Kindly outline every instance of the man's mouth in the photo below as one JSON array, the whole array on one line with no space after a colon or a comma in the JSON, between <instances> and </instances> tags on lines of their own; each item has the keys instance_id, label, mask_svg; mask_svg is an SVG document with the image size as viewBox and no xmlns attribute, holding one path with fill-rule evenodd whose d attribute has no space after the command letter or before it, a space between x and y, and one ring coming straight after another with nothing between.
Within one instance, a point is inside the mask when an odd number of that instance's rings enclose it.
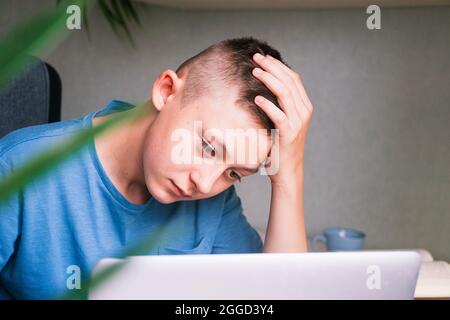
<instances>
[{"instance_id":1,"label":"man's mouth","mask_svg":"<svg viewBox=\"0 0 450 320\"><path fill-rule=\"evenodd\" d=\"M191 196L192 195L188 194L181 189L174 181L170 179L171 182L173 186L173 191L177 196L181 197L185 197L190 198Z\"/></svg>"}]
</instances>

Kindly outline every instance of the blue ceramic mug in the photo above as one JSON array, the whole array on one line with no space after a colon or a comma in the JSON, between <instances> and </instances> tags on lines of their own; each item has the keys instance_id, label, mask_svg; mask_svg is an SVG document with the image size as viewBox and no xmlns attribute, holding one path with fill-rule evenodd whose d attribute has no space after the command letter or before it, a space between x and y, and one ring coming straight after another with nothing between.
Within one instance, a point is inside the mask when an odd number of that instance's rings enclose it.
<instances>
[{"instance_id":1,"label":"blue ceramic mug","mask_svg":"<svg viewBox=\"0 0 450 320\"><path fill-rule=\"evenodd\" d=\"M323 242L326 246L328 251L353 251L360 250L364 248L364 241L366 236L363 232L348 228L333 227L335 228L328 228L324 230L323 234L316 235L312 237L312 245L313 251L320 251L318 247L318 242Z\"/></svg>"}]
</instances>

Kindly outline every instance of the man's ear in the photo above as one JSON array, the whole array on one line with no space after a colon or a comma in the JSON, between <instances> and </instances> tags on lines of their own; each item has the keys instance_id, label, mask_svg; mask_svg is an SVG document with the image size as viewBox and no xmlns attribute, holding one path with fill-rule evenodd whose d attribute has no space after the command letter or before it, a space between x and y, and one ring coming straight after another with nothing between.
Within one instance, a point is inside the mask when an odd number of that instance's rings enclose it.
<instances>
[{"instance_id":1,"label":"man's ear","mask_svg":"<svg viewBox=\"0 0 450 320\"><path fill-rule=\"evenodd\" d=\"M170 100L174 97L174 95L179 93L181 86L182 81L174 71L168 69L161 73L153 83L152 94L152 100L153 104L158 111L161 111L162 107Z\"/></svg>"}]
</instances>

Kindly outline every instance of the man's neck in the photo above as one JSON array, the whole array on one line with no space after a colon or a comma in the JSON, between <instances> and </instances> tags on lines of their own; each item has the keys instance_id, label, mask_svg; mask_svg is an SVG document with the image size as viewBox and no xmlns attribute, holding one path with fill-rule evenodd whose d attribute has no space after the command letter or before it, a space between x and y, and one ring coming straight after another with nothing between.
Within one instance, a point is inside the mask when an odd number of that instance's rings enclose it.
<instances>
[{"instance_id":1,"label":"man's neck","mask_svg":"<svg viewBox=\"0 0 450 320\"><path fill-rule=\"evenodd\" d=\"M95 138L95 145L98 157L108 177L121 194L132 203L139 204L146 203L151 196L146 187L143 166L143 156L144 142L146 134L157 114L157 110L153 106L149 100L144 104L136 107L152 111L150 112L145 112L144 116L134 121L121 124L102 135ZM113 115L100 116L93 119L93 125L96 126Z\"/></svg>"}]
</instances>

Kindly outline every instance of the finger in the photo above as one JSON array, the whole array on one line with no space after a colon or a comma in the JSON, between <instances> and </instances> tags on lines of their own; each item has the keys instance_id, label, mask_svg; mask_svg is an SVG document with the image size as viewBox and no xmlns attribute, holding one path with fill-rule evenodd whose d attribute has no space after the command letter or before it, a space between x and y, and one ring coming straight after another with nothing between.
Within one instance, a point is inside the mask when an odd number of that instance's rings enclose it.
<instances>
[{"instance_id":1,"label":"finger","mask_svg":"<svg viewBox=\"0 0 450 320\"><path fill-rule=\"evenodd\" d=\"M304 86L302 79L299 73L293 71L293 70L289 69L290 73L290 75L293 79L293 81L298 91L299 92L303 102L310 114L313 110L313 106ZM282 62L274 58L271 59L274 59L276 64L284 65Z\"/></svg>"},{"instance_id":2,"label":"finger","mask_svg":"<svg viewBox=\"0 0 450 320\"><path fill-rule=\"evenodd\" d=\"M255 54L254 57L256 62L262 66L262 67L276 75L291 87L291 91L294 92L295 99L299 103L296 103L296 108L300 115L303 120L307 119L309 115L312 111L308 107L308 103L309 99L303 95L307 93L306 92L301 82L300 76L281 61L269 55L265 57L260 54ZM309 102L310 106L312 104Z\"/></svg>"},{"instance_id":3,"label":"finger","mask_svg":"<svg viewBox=\"0 0 450 320\"><path fill-rule=\"evenodd\" d=\"M278 65L280 69L284 70L293 80L294 83L299 91L300 94L304 104L307 108L309 112L313 112L313 107L311 102L307 94L302 80L300 74L294 71L284 64L284 63L277 59L269 55L266 56L273 61L272 62L272 63Z\"/></svg>"},{"instance_id":4,"label":"finger","mask_svg":"<svg viewBox=\"0 0 450 320\"><path fill-rule=\"evenodd\" d=\"M283 83L270 73L259 68L255 68L253 71L253 75L258 79L277 97L279 102L282 109L286 114L292 121L297 121L299 115L295 107L295 102L290 91Z\"/></svg>"},{"instance_id":5,"label":"finger","mask_svg":"<svg viewBox=\"0 0 450 320\"><path fill-rule=\"evenodd\" d=\"M275 58L268 54L266 56L269 61L273 64L278 66L279 68L293 79L295 75L295 72L283 62Z\"/></svg>"},{"instance_id":6,"label":"finger","mask_svg":"<svg viewBox=\"0 0 450 320\"><path fill-rule=\"evenodd\" d=\"M258 95L258 96L255 97L255 101L256 105L260 107L272 121L277 129L280 129L280 131L285 130L289 124L289 120L286 114L281 110L274 104L269 100L264 97Z\"/></svg>"},{"instance_id":7,"label":"finger","mask_svg":"<svg viewBox=\"0 0 450 320\"><path fill-rule=\"evenodd\" d=\"M299 94L301 101L299 108L299 112L303 121L307 121L310 117L312 113L312 106L307 95L299 76L298 75L298 79L294 80L293 80L296 87L296 92Z\"/></svg>"},{"instance_id":8,"label":"finger","mask_svg":"<svg viewBox=\"0 0 450 320\"><path fill-rule=\"evenodd\" d=\"M281 68L274 60L274 58L268 55L264 57L262 54L256 53L253 58L263 69L273 75L288 87L290 91L293 96L295 104L295 110L300 118L299 108L300 109L299 103L300 105L302 103L302 99L299 93L296 85L290 75Z\"/></svg>"},{"instance_id":9,"label":"finger","mask_svg":"<svg viewBox=\"0 0 450 320\"><path fill-rule=\"evenodd\" d=\"M295 79L295 83L301 95L305 105L308 109L308 110L311 114L313 111L313 106L307 94L302 80L300 75L297 73L296 72Z\"/></svg>"}]
</instances>

